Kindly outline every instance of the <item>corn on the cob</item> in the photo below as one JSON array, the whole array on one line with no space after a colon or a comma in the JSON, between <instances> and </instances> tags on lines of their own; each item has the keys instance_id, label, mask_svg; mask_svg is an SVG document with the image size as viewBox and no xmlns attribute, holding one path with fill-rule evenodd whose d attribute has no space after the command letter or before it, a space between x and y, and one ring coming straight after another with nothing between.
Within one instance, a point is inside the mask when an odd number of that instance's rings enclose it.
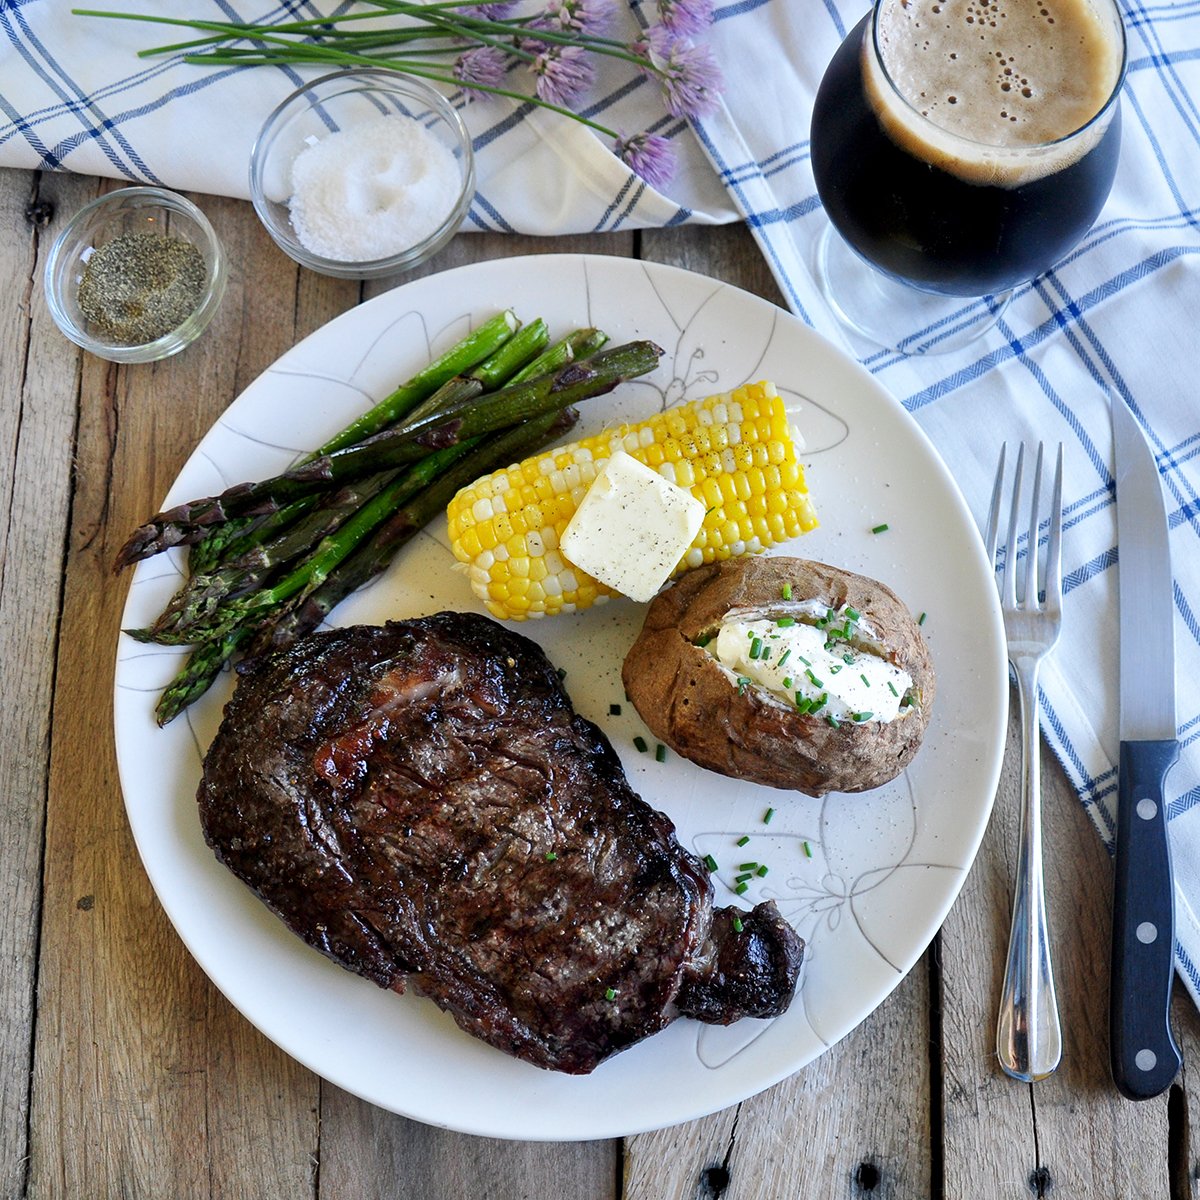
<instances>
[{"instance_id":1,"label":"corn on the cob","mask_svg":"<svg viewBox=\"0 0 1200 1200\"><path fill-rule=\"evenodd\" d=\"M559 550L560 537L602 464L617 449L623 449L693 495L707 507L701 530L675 570L675 574L710 561L763 550L814 528L817 522L782 400L771 383L761 382L670 408L640 423L624 425L537 455L484 477L460 491L448 507L450 544L457 559L466 565L472 589L495 617L519 620L587 608L616 594L565 560Z\"/></svg>"}]
</instances>

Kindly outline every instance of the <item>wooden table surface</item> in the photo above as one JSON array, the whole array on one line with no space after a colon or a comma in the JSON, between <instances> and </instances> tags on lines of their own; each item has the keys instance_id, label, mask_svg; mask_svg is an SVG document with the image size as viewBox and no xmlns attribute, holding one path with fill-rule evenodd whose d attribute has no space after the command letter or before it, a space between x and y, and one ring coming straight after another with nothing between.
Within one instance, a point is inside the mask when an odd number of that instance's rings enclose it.
<instances>
[{"instance_id":1,"label":"wooden table surface","mask_svg":"<svg viewBox=\"0 0 1200 1200\"><path fill-rule=\"evenodd\" d=\"M116 366L78 351L52 324L41 285L45 256L64 220L113 182L0 169L0 472L0 634L3 664L0 856L0 1193L7 1197L134 1198L517 1200L765 1200L1052 1196L1083 1200L1193 1197L1200 1174L1189 1113L1200 1096L1188 1066L1166 1096L1136 1105L1120 1098L1107 1070L1107 952L1111 863L1056 763L1043 760L1047 885L1065 1036L1063 1065L1036 1086L1014 1083L998 1070L992 1047L1018 822L1013 736L993 820L961 896L927 954L878 1011L815 1063L763 1094L697 1122L623 1140L560 1144L505 1142L438 1130L375 1108L316 1077L265 1040L209 983L165 919L142 868L124 814L111 733L114 648L128 579L109 570L119 542L160 500L194 446L230 401L278 356L321 324L400 280L360 285L302 271L273 247L247 203L195 195L230 252L230 287L212 328L187 351L160 364ZM746 230L728 226L544 240L472 234L459 237L424 270L514 254L577 250L679 264L778 300L774 283ZM1174 1019L1186 1062L1200 1062L1200 1018L1179 987Z\"/></svg>"}]
</instances>

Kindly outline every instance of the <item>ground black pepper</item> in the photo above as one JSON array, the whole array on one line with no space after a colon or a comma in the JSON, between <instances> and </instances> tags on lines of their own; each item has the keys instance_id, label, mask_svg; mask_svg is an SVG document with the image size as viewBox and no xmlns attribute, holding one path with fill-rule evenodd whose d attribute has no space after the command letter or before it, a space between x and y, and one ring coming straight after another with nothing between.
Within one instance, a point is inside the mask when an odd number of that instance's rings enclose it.
<instances>
[{"instance_id":1,"label":"ground black pepper","mask_svg":"<svg viewBox=\"0 0 1200 1200\"><path fill-rule=\"evenodd\" d=\"M125 233L94 251L84 266L78 293L79 308L93 327L92 333L123 345L136 345L154 341L178 327L197 309L203 297L207 272L201 252L187 240L154 233Z\"/></svg>"}]
</instances>

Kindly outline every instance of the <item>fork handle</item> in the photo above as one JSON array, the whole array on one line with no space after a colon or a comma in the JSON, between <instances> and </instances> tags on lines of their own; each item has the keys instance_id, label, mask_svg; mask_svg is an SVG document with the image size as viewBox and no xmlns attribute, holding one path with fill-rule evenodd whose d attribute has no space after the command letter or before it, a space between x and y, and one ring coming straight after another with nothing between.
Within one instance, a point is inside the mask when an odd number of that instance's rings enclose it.
<instances>
[{"instance_id":1,"label":"fork handle","mask_svg":"<svg viewBox=\"0 0 1200 1200\"><path fill-rule=\"evenodd\" d=\"M1170 1028L1170 1005L1174 974L1174 894L1164 800L1164 779L1179 753L1178 741L1124 741L1120 745L1117 830L1110 989L1110 1058L1114 1082L1123 1095L1131 1099L1149 1099L1162 1093L1176 1076L1182 1061Z\"/></svg>"},{"instance_id":2,"label":"fork handle","mask_svg":"<svg viewBox=\"0 0 1200 1200\"><path fill-rule=\"evenodd\" d=\"M997 1057L1005 1073L1021 1081L1032 1082L1052 1074L1061 1060L1062 1036L1052 971L1043 880L1040 799L1040 734L1037 703L1037 659L1020 657L1014 661L1021 712L1022 740L1022 798L1018 855L1010 940L997 1027Z\"/></svg>"}]
</instances>

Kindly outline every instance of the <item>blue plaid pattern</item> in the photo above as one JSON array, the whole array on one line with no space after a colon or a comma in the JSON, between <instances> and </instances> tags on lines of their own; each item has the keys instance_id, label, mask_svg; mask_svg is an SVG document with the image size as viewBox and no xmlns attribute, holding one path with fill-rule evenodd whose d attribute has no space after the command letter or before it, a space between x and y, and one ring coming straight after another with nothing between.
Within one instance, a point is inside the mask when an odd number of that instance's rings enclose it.
<instances>
[{"instance_id":1,"label":"blue plaid pattern","mask_svg":"<svg viewBox=\"0 0 1200 1200\"><path fill-rule=\"evenodd\" d=\"M813 185L807 145L811 102L825 65L867 6L864 0L734 0L718 7L711 40L728 78L721 110L691 127L665 116L652 85L613 68L603 71L588 113L626 134L648 128L673 139L682 160L679 179L662 195L627 173L594 135L579 126L512 103L470 104L456 96L474 136L481 182L466 228L549 234L746 220L793 311L856 354L916 419L950 466L978 518L983 513L1001 441L1061 440L1066 446L1065 630L1042 675L1042 726L1107 847L1112 848L1117 755L1116 543L1108 395L1126 400L1141 419L1158 461L1170 519L1174 565L1181 759L1168 781L1170 823L1178 881L1177 954L1181 977L1200 1003L1200 477L1196 315L1200 307L1200 0L1155 5L1122 0L1129 41L1122 155L1116 188L1094 228L1054 270L1018 290L995 330L966 349L935 357L910 357L846 342L815 285L810 264L825 219ZM246 196L246 162L256 129L272 106L312 72L275 69L239 73L190 67L174 57L137 59L137 49L174 38L147 25L92 21L68 15L72 0L0 0L0 165L72 170L225 195ZM180 0L180 12L268 21L317 11L302 0L273 4L244 0ZM912 344L939 343L953 322L911 330ZM651 0L633 0L628 31L649 19ZM930 620L971 620L950 605Z\"/></svg>"}]
</instances>

